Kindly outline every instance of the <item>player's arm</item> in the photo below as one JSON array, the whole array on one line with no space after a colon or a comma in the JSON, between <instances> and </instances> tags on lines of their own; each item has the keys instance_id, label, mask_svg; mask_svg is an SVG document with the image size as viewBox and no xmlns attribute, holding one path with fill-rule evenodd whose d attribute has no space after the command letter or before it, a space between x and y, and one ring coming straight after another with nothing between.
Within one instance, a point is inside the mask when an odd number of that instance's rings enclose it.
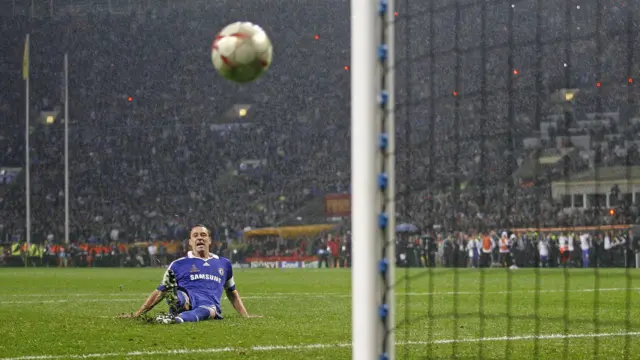
<instances>
[{"instance_id":1,"label":"player's arm","mask_svg":"<svg viewBox=\"0 0 640 360\"><path fill-rule=\"evenodd\" d=\"M163 292L159 290L154 290L145 301L139 309L139 310L134 313L132 317L136 318L141 316L145 314L156 306L164 297Z\"/></svg>"},{"instance_id":2,"label":"player's arm","mask_svg":"<svg viewBox=\"0 0 640 360\"><path fill-rule=\"evenodd\" d=\"M136 312L132 314L127 314L120 317L130 317L137 318L145 314L156 306L159 302L163 300L164 296L165 286L165 280L169 275L172 267L171 264L166 271L163 277L163 282L157 289L152 292L141 306Z\"/></svg>"},{"instance_id":3,"label":"player's arm","mask_svg":"<svg viewBox=\"0 0 640 360\"><path fill-rule=\"evenodd\" d=\"M231 266L229 266L227 272L227 279L224 285L225 290L227 297L231 303L234 308L242 317L249 318L262 317L257 315L249 315L237 290L235 284L233 277L233 271Z\"/></svg>"},{"instance_id":4,"label":"player's arm","mask_svg":"<svg viewBox=\"0 0 640 360\"><path fill-rule=\"evenodd\" d=\"M233 289L234 290L227 290L226 293L227 297L232 304L235 310L243 317L250 317L237 290Z\"/></svg>"}]
</instances>

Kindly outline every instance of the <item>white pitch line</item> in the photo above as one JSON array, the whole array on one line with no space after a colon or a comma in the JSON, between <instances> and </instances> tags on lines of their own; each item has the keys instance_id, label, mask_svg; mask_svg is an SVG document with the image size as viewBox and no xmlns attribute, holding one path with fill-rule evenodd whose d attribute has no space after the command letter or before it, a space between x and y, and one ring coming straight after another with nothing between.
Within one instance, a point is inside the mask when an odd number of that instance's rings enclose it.
<instances>
[{"instance_id":1,"label":"white pitch line","mask_svg":"<svg viewBox=\"0 0 640 360\"><path fill-rule=\"evenodd\" d=\"M91 302L98 303L123 302L130 302L140 300L140 298L122 298L118 299L67 299L45 300L20 300L0 301L0 305L19 304L46 304L69 303L87 303L85 302L93 303Z\"/></svg>"},{"instance_id":2,"label":"white pitch line","mask_svg":"<svg viewBox=\"0 0 640 360\"><path fill-rule=\"evenodd\" d=\"M506 337L508 336L499 337L479 338L457 339L447 339L435 340L431 343L436 344L467 343L490 342L511 341L542 340L558 340L571 339L590 338L613 337L624 337L628 336L631 337L640 336L640 332L620 332L618 333L597 333L575 334L552 334L535 336L537 335L525 335ZM418 341L407 341L402 345L426 345L430 342Z\"/></svg>"},{"instance_id":3,"label":"white pitch line","mask_svg":"<svg viewBox=\"0 0 640 360\"><path fill-rule=\"evenodd\" d=\"M538 293L564 293L566 290L554 289L550 290L540 289L539 290L531 289L530 290L492 291L488 291L482 292L478 291L438 292L423 292L401 293L397 293L396 296L421 296L444 295L469 295L492 294L524 293L529 293L533 294ZM601 288L597 291L600 292L632 291L640 291L640 288ZM571 289L566 292L572 293L589 293L596 292L596 289L592 288L585 289Z\"/></svg>"},{"instance_id":4,"label":"white pitch line","mask_svg":"<svg viewBox=\"0 0 640 360\"><path fill-rule=\"evenodd\" d=\"M112 293L72 293L64 294L66 293L48 294L31 293L23 294L7 294L1 295L4 297L79 297L102 296L120 296L124 295L139 296L149 295L149 293L135 293L121 292L119 293L116 292Z\"/></svg>"},{"instance_id":5,"label":"white pitch line","mask_svg":"<svg viewBox=\"0 0 640 360\"><path fill-rule=\"evenodd\" d=\"M9 297L67 297L67 299L28 300L2 300L0 297L0 305L5 304L63 303L70 302L101 302L105 303L112 302L122 302L139 300L139 298L132 299L130 297L135 296L143 297L149 295L144 293L111 293L107 294L96 293L94 294L71 294L49 295L45 294L3 295ZM564 293L564 290L523 290L501 291L488 291L482 292L478 291L438 292L424 292L396 293L397 297L412 296L442 296L465 295L498 295L512 293L527 293L531 294ZM342 294L330 293L326 294L310 293L272 293L274 294L254 295L243 296L244 299L279 299L297 297L305 297L321 299L330 298L350 298L351 294ZM598 292L640 291L640 288L600 288ZM597 291L591 288L589 289L577 289L569 290L570 293L592 293ZM69 298L80 298L89 296L102 297L97 299L68 299ZM106 297L125 296L129 297L114 299L103 298Z\"/></svg>"},{"instance_id":6,"label":"white pitch line","mask_svg":"<svg viewBox=\"0 0 640 360\"><path fill-rule=\"evenodd\" d=\"M15 294L3 294L2 297L78 297L101 296L148 296L150 292L144 293L115 292L111 293L61 293L53 294L37 293ZM318 293L302 293L298 292L294 293L289 293L275 292L273 293L256 293L250 296L258 297L265 296L289 296L293 295L300 296L314 296L321 295ZM345 295L343 294L331 293L327 293L323 295Z\"/></svg>"},{"instance_id":7,"label":"white pitch line","mask_svg":"<svg viewBox=\"0 0 640 360\"><path fill-rule=\"evenodd\" d=\"M4 305L21 304L47 304L70 303L101 303L124 302L132 302L144 300L144 297L139 297L135 298L109 298L87 299L82 298L78 299L60 299L38 300L12 300L4 301L0 300L0 306ZM243 299L281 299L286 298L282 296L259 296L255 297L249 296L244 296ZM334 298L337 296L325 296L328 298ZM346 294L342 297L348 297ZM324 296L318 296L319 299Z\"/></svg>"},{"instance_id":8,"label":"white pitch line","mask_svg":"<svg viewBox=\"0 0 640 360\"><path fill-rule=\"evenodd\" d=\"M341 343L337 344L311 344L289 345L277 345L255 346L243 348L234 347L196 349L157 350L149 351L98 353L79 354L73 355L69 354L63 355L39 355L12 357L0 358L0 360L45 360L68 359L104 358L113 357L139 357L159 355L178 355L205 354L254 351L254 352L291 351L298 351L335 348L351 348L351 343ZM396 345L401 346L414 346L435 345L459 343L498 342L509 341L544 340L556 340L590 338L640 336L640 332L620 332L618 333L595 333L573 334L524 335L520 336L479 338L453 339L442 339L430 341L417 341L397 342Z\"/></svg>"}]
</instances>

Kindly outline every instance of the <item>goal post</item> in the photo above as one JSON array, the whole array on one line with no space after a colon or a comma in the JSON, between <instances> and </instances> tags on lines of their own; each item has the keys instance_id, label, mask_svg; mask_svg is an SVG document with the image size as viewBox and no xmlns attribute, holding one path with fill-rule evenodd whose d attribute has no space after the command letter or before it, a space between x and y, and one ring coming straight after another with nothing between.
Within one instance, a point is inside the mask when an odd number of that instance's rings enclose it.
<instances>
[{"instance_id":1,"label":"goal post","mask_svg":"<svg viewBox=\"0 0 640 360\"><path fill-rule=\"evenodd\" d=\"M396 160L395 136L396 132L395 117L395 32L395 0L386 0L388 7L383 19L383 25L386 29L384 34L388 55L383 69L385 73L384 82L384 87L388 95L388 101L384 108L386 120L384 126L388 139L388 143L385 155L385 171L388 177L388 184L384 198L386 211L389 215L388 230L383 239L383 253L390 264L386 272L382 290L386 300L389 310L387 317L386 324L383 329L383 342L388 359L395 359L395 333L396 321L395 314L396 310L395 303L395 267L396 253L395 249L396 239L396 212L395 208L396 182L395 166Z\"/></svg>"},{"instance_id":2,"label":"goal post","mask_svg":"<svg viewBox=\"0 0 640 360\"><path fill-rule=\"evenodd\" d=\"M395 302L393 289L395 260L395 138L394 54L393 31L394 11L393 0L351 0L351 166L352 240L352 334L354 360L395 359L394 316Z\"/></svg>"}]
</instances>

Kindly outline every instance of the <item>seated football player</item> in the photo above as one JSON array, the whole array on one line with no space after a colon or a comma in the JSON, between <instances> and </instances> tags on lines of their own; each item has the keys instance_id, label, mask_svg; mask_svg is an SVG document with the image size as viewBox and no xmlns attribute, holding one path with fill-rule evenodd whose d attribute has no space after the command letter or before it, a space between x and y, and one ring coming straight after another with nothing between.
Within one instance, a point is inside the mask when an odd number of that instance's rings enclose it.
<instances>
[{"instance_id":1,"label":"seated football player","mask_svg":"<svg viewBox=\"0 0 640 360\"><path fill-rule=\"evenodd\" d=\"M137 312L133 314L121 316L137 318L145 314L165 298L169 306L169 314L161 314L156 318L156 322L165 324L189 322L196 322L211 319L222 319L222 314L220 301L224 290L229 300L237 312L243 317L260 317L248 314L234 283L232 266L229 260L210 253L211 237L210 231L202 225L197 225L191 229L189 243L192 250L188 252L187 256L173 261L165 272L162 282L155 291L154 290Z\"/></svg>"}]
</instances>

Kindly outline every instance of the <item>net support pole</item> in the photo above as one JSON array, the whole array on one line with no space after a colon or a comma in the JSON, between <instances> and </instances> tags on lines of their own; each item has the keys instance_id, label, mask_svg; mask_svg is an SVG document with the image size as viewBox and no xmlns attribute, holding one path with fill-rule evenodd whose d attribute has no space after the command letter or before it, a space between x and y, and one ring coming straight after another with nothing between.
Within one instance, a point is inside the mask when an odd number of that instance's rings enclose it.
<instances>
[{"instance_id":1,"label":"net support pole","mask_svg":"<svg viewBox=\"0 0 640 360\"><path fill-rule=\"evenodd\" d=\"M380 128L377 113L376 95L380 88L376 55L377 13L376 2L372 0L351 0L351 166L352 242L352 360L370 360L379 358L382 349L381 334L381 323L378 316L378 303L380 295L379 276L377 270L377 261L380 241L377 229L377 217L379 193L376 186L376 171L381 161L377 146L377 134Z\"/></svg>"},{"instance_id":2,"label":"net support pole","mask_svg":"<svg viewBox=\"0 0 640 360\"><path fill-rule=\"evenodd\" d=\"M68 78L69 74L68 61L68 53L65 53L64 58L64 183L64 211L65 215L64 224L64 243L68 244L70 240L69 237L70 220L69 207L69 198L70 194L69 187L69 123L69 83Z\"/></svg>"}]
</instances>

